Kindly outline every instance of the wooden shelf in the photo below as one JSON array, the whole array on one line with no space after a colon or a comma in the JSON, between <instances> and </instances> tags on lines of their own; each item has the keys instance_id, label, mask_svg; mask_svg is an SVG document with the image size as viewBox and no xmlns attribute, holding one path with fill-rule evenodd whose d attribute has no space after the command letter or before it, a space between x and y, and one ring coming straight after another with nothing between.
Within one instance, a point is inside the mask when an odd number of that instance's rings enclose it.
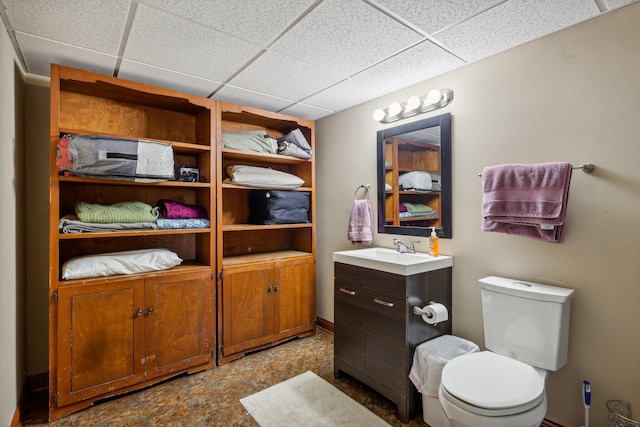
<instances>
[{"instance_id":1,"label":"wooden shelf","mask_svg":"<svg viewBox=\"0 0 640 427\"><path fill-rule=\"evenodd\" d=\"M298 224L287 224L267 225L245 224L229 224L223 225L223 232L247 231L268 230L294 229L295 228L311 228L313 224L309 223L300 223Z\"/></svg>"},{"instance_id":2,"label":"wooden shelf","mask_svg":"<svg viewBox=\"0 0 640 427\"><path fill-rule=\"evenodd\" d=\"M87 130L60 128L60 133L82 135L98 135L119 138L144 140L145 141L156 142L171 145L174 151L178 154L200 154L211 151L211 147L207 145L196 144L178 141L149 138L133 138L130 136L108 133L101 132L97 134L94 132Z\"/></svg>"},{"instance_id":3,"label":"wooden shelf","mask_svg":"<svg viewBox=\"0 0 640 427\"><path fill-rule=\"evenodd\" d=\"M287 189L272 189L260 187L256 187L244 186L232 184L222 184L222 189L243 190L263 190L268 191L266 190L281 191L312 191L311 187L302 187Z\"/></svg>"},{"instance_id":4,"label":"wooden shelf","mask_svg":"<svg viewBox=\"0 0 640 427\"><path fill-rule=\"evenodd\" d=\"M57 178L61 182L85 184L123 186L147 186L170 187L193 188L211 188L211 183L205 182L192 182L170 181L162 181L142 182L122 180L108 179L90 177L70 176L61 175Z\"/></svg>"},{"instance_id":5,"label":"wooden shelf","mask_svg":"<svg viewBox=\"0 0 640 427\"><path fill-rule=\"evenodd\" d=\"M110 238L127 237L142 237L168 235L189 234L210 233L212 228L196 228L194 229L177 229L147 230L125 231L99 232L71 233L59 233L59 239L62 240L89 239Z\"/></svg>"},{"instance_id":6,"label":"wooden shelf","mask_svg":"<svg viewBox=\"0 0 640 427\"><path fill-rule=\"evenodd\" d=\"M223 258L223 267L229 267L239 265L261 262L266 262L286 260L313 256L313 254L306 252L290 250L285 251L280 251L260 253L239 255Z\"/></svg>"},{"instance_id":7,"label":"wooden shelf","mask_svg":"<svg viewBox=\"0 0 640 427\"><path fill-rule=\"evenodd\" d=\"M430 217L414 217L404 218L400 218L400 222L409 222L422 221L426 221L435 220L436 221L440 219L440 216L434 216Z\"/></svg>"}]
</instances>

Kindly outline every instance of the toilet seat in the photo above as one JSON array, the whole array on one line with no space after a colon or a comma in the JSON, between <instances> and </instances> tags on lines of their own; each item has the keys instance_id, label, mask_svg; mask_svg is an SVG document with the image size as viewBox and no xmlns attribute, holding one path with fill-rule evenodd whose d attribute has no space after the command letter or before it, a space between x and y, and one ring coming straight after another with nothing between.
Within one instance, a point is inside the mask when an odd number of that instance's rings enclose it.
<instances>
[{"instance_id":1,"label":"toilet seat","mask_svg":"<svg viewBox=\"0 0 640 427\"><path fill-rule=\"evenodd\" d=\"M472 353L454 358L446 364L442 372L441 390L445 398L455 405L469 412L485 416L503 416L515 414L527 411L539 405L545 398L544 387L546 372L505 356L486 351L476 353Z\"/></svg>"}]
</instances>

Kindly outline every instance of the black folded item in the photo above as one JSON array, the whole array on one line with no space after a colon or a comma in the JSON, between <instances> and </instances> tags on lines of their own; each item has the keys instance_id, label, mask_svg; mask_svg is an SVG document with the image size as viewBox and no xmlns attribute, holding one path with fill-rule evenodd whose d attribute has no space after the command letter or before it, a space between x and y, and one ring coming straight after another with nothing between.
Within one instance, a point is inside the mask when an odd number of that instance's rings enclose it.
<instances>
[{"instance_id":1,"label":"black folded item","mask_svg":"<svg viewBox=\"0 0 640 427\"><path fill-rule=\"evenodd\" d=\"M310 196L310 192L290 191L258 190L250 191L250 215L249 222L253 224L262 224L267 225L280 224L309 223L309 216Z\"/></svg>"}]
</instances>

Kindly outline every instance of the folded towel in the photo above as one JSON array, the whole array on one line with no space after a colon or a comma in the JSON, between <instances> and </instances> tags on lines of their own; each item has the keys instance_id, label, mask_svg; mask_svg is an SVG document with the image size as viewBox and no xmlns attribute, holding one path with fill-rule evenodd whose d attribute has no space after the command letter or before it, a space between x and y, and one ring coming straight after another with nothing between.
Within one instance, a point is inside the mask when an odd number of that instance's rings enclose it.
<instances>
[{"instance_id":1,"label":"folded towel","mask_svg":"<svg viewBox=\"0 0 640 427\"><path fill-rule=\"evenodd\" d=\"M485 168L482 173L483 198L482 213L483 217L482 230L517 235L560 244L564 239L564 226L566 214L566 208L572 168L570 163L557 162L541 164L513 164L494 166Z\"/></svg>"},{"instance_id":2,"label":"folded towel","mask_svg":"<svg viewBox=\"0 0 640 427\"><path fill-rule=\"evenodd\" d=\"M159 215L158 210L143 202L132 201L128 202L120 202L110 205L93 204L84 202L77 202L74 207L77 219L83 222L94 223L127 223L150 222L155 222Z\"/></svg>"},{"instance_id":3,"label":"folded towel","mask_svg":"<svg viewBox=\"0 0 640 427\"><path fill-rule=\"evenodd\" d=\"M368 199L355 199L353 205L349 221L347 237L353 243L361 243L367 245L371 245L373 241L373 221L372 210Z\"/></svg>"},{"instance_id":4,"label":"folded towel","mask_svg":"<svg viewBox=\"0 0 640 427\"><path fill-rule=\"evenodd\" d=\"M160 216L167 219L207 219L207 212L203 207L190 204L185 204L172 200L166 199L162 199L157 202Z\"/></svg>"},{"instance_id":5,"label":"folded towel","mask_svg":"<svg viewBox=\"0 0 640 427\"><path fill-rule=\"evenodd\" d=\"M183 229L206 228L210 228L210 220L203 218L197 218L175 219L159 218L156 222L158 229Z\"/></svg>"},{"instance_id":6,"label":"folded towel","mask_svg":"<svg viewBox=\"0 0 640 427\"><path fill-rule=\"evenodd\" d=\"M420 203L411 203L405 202L401 204L401 205L405 207L407 212L414 213L427 213L432 211L434 210L430 207L424 204Z\"/></svg>"}]
</instances>

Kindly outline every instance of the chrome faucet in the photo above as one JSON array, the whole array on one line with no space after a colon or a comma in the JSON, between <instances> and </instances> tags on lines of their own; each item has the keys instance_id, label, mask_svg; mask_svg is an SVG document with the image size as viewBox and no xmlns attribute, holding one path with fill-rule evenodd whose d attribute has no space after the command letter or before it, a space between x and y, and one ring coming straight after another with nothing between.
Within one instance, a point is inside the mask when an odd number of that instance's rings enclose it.
<instances>
[{"instance_id":1,"label":"chrome faucet","mask_svg":"<svg viewBox=\"0 0 640 427\"><path fill-rule=\"evenodd\" d=\"M416 253L416 250L414 244L416 243L420 243L420 241L419 240L411 241L409 245L398 239L393 239L393 244L396 245L396 251L400 253Z\"/></svg>"}]
</instances>

